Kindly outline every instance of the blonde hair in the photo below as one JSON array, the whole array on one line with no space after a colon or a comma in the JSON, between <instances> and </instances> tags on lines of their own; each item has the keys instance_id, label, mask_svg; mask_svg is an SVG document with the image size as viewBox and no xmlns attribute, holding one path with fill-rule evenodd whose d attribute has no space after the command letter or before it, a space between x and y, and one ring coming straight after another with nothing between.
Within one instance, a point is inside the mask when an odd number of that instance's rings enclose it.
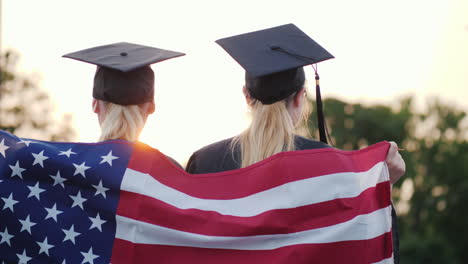
<instances>
[{"instance_id":1,"label":"blonde hair","mask_svg":"<svg viewBox=\"0 0 468 264\"><path fill-rule=\"evenodd\" d=\"M300 123L306 124L310 110L308 102L303 102L302 117L302 122L298 122L294 124L293 120L287 108L288 104L292 101L296 93L283 100L274 103L270 105L263 105L259 100L254 100L251 105L252 122L249 127L232 141L231 147L233 151L240 145L241 159L241 167L245 167L260 161L277 153L285 151L291 151L296 149L294 140L296 129ZM302 100L306 100L304 95Z\"/></svg>"},{"instance_id":2,"label":"blonde hair","mask_svg":"<svg viewBox=\"0 0 468 264\"><path fill-rule=\"evenodd\" d=\"M145 124L146 119L144 115L142 108L141 110L142 105L122 105L116 104L109 102L105 102L105 109L106 113L103 121L101 124L101 135L98 141L102 141L116 139L121 139L131 141L137 141L142 130Z\"/></svg>"}]
</instances>

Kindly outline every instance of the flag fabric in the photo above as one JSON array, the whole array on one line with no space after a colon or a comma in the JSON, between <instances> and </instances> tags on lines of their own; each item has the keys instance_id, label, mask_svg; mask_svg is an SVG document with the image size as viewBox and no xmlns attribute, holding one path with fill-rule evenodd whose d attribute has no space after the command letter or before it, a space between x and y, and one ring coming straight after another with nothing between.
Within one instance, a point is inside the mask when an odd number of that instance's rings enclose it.
<instances>
[{"instance_id":1,"label":"flag fabric","mask_svg":"<svg viewBox=\"0 0 468 264\"><path fill-rule=\"evenodd\" d=\"M118 140L95 143L57 143L18 138L0 130L0 260L4 263L113 263L228 263L352 263L393 263L392 252L390 183L385 159L389 144L382 142L357 151L345 151L333 149L306 150L280 153L246 168L221 173L190 175L171 162L165 155L147 145Z\"/></svg>"}]
</instances>

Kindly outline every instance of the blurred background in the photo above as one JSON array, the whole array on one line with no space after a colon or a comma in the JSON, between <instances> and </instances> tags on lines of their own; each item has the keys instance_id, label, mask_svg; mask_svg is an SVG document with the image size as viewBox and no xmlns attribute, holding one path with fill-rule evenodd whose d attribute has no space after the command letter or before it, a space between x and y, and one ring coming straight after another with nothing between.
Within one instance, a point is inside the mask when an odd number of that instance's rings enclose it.
<instances>
[{"instance_id":1,"label":"blurred background","mask_svg":"<svg viewBox=\"0 0 468 264\"><path fill-rule=\"evenodd\" d=\"M156 76L156 112L149 120L140 139L185 164L192 152L205 145L238 134L249 124L248 113L241 91L244 71L213 41L225 37L293 22L337 58L319 64L325 112L333 146L347 150L358 149L383 140L396 141L404 150L402 154L407 164L407 174L394 186L393 193L400 224L402 263L468 263L468 189L468 59L468 0L378 0L236 1L116 1L0 0L0 128L24 137L48 140L94 142L100 136L98 122L91 109L92 80L95 69L93 65L61 58L63 54L90 47L124 41L184 52L187 56L153 65ZM315 113L311 113L308 132L312 138L317 138ZM310 104L314 106L314 89L309 89ZM309 67L307 77L313 81L313 70Z\"/></svg>"}]
</instances>

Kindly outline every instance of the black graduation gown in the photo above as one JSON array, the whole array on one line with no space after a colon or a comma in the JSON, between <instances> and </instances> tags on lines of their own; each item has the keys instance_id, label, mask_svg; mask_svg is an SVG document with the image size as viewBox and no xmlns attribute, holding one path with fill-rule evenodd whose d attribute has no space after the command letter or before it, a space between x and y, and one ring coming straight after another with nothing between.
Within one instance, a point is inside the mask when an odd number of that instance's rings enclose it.
<instances>
[{"instance_id":1,"label":"black graduation gown","mask_svg":"<svg viewBox=\"0 0 468 264\"><path fill-rule=\"evenodd\" d=\"M239 169L241 167L240 158L240 150L238 147L233 151L231 147L232 137L224 140L208 145L193 153L188 162L186 169L186 171L193 174L210 173ZM315 149L324 148L329 148L330 146L322 142L308 139L300 136L295 136L295 143L297 150Z\"/></svg>"},{"instance_id":2,"label":"black graduation gown","mask_svg":"<svg viewBox=\"0 0 468 264\"><path fill-rule=\"evenodd\" d=\"M232 137L224 140L208 145L193 153L188 162L186 167L186 171L192 174L212 173L240 169L240 150L238 146L233 150L231 147ZM295 141L296 149L301 150L327 148L332 147L322 142L312 140L299 136L295 136ZM399 236L397 224L397 219L395 211L392 204L392 229L394 258L395 264L399 264Z\"/></svg>"}]
</instances>

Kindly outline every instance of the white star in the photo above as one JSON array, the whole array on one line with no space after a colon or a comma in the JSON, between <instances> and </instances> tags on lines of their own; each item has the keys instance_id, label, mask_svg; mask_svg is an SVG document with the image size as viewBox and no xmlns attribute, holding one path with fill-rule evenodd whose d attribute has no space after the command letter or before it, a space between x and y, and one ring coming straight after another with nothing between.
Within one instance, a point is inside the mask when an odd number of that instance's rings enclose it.
<instances>
[{"instance_id":1,"label":"white star","mask_svg":"<svg viewBox=\"0 0 468 264\"><path fill-rule=\"evenodd\" d=\"M111 151L105 156L101 156L102 160L100 163L101 164L105 162L107 162L111 167L112 165L112 160L117 159L119 158L117 156L112 156L112 151Z\"/></svg>"},{"instance_id":2,"label":"white star","mask_svg":"<svg viewBox=\"0 0 468 264\"><path fill-rule=\"evenodd\" d=\"M11 177L16 176L17 176L22 179L23 179L22 174L22 172L26 170L26 169L20 167L19 165L19 161L18 160L14 166L10 165L9 166L12 170L12 172Z\"/></svg>"},{"instance_id":3,"label":"white star","mask_svg":"<svg viewBox=\"0 0 468 264\"><path fill-rule=\"evenodd\" d=\"M80 191L79 190L76 196L70 195L69 196L73 201L73 203L71 207L73 208L73 207L78 205L82 210L83 208L83 202L84 202L88 199L84 199L81 195Z\"/></svg>"},{"instance_id":4,"label":"white star","mask_svg":"<svg viewBox=\"0 0 468 264\"><path fill-rule=\"evenodd\" d=\"M31 233L31 227L37 224L35 223L30 221L30 216L28 215L25 220L20 220L22 219L18 220L21 222L22 227L20 231L21 232L25 230L27 230L30 235Z\"/></svg>"},{"instance_id":5,"label":"white star","mask_svg":"<svg viewBox=\"0 0 468 264\"><path fill-rule=\"evenodd\" d=\"M39 152L41 153L34 154L36 153L31 153L34 157L33 167L35 164L39 164L42 167L44 167L43 162L45 160L49 158L49 157L43 155L44 151Z\"/></svg>"},{"instance_id":6,"label":"white star","mask_svg":"<svg viewBox=\"0 0 468 264\"><path fill-rule=\"evenodd\" d=\"M31 260L31 257L28 257L26 254L25 248L23 252L20 256L20 254L15 254L17 255L19 260L18 264L27 264L28 261Z\"/></svg>"},{"instance_id":7,"label":"white star","mask_svg":"<svg viewBox=\"0 0 468 264\"><path fill-rule=\"evenodd\" d=\"M103 187L102 182L102 181L101 179L98 185L92 185L96 190L95 196L99 195L100 194L105 198L106 198L106 194L105 192L109 190L109 188Z\"/></svg>"},{"instance_id":8,"label":"white star","mask_svg":"<svg viewBox=\"0 0 468 264\"><path fill-rule=\"evenodd\" d=\"M85 176L85 170L89 169L90 167L85 165L85 162L81 163L83 164L78 165L73 163L73 164L75 167L75 169L74 176L78 174L81 174L84 178Z\"/></svg>"},{"instance_id":9,"label":"white star","mask_svg":"<svg viewBox=\"0 0 468 264\"><path fill-rule=\"evenodd\" d=\"M71 147L69 150L65 151L59 151L61 152L57 155L66 155L69 159L71 155L74 154L78 154L76 153L71 150Z\"/></svg>"},{"instance_id":10,"label":"white star","mask_svg":"<svg viewBox=\"0 0 468 264\"><path fill-rule=\"evenodd\" d=\"M7 243L10 247L11 245L11 241L10 243L11 238L15 237L14 236L9 234L7 229L5 226L5 230L4 232L0 232L0 235L2 238L0 242L0 245L4 243Z\"/></svg>"},{"instance_id":11,"label":"white star","mask_svg":"<svg viewBox=\"0 0 468 264\"><path fill-rule=\"evenodd\" d=\"M7 198L2 198L2 199L4 202L3 210L6 210L4 209L8 208L13 212L14 212L13 208L14 204L18 203L18 201L14 200L13 199L12 194L9 194L11 195Z\"/></svg>"},{"instance_id":12,"label":"white star","mask_svg":"<svg viewBox=\"0 0 468 264\"><path fill-rule=\"evenodd\" d=\"M46 215L45 219L52 218L57 222L57 215L62 213L64 211L60 211L56 209L56 204L54 204L52 208L45 208L47 212L47 217Z\"/></svg>"},{"instance_id":13,"label":"white star","mask_svg":"<svg viewBox=\"0 0 468 264\"><path fill-rule=\"evenodd\" d=\"M98 255L94 255L92 249L92 247L91 246L88 252L81 252L81 253L84 257L84 259L82 263L82 264L87 263L94 264L94 259L98 258L99 257Z\"/></svg>"},{"instance_id":14,"label":"white star","mask_svg":"<svg viewBox=\"0 0 468 264\"><path fill-rule=\"evenodd\" d=\"M4 139L2 139L2 141L0 143L0 154L2 154L4 158L5 156L6 158L6 154L5 152L8 148L9 150L9 147L5 145L4 144Z\"/></svg>"},{"instance_id":15,"label":"white star","mask_svg":"<svg viewBox=\"0 0 468 264\"><path fill-rule=\"evenodd\" d=\"M101 219L99 213L97 213L97 216L95 218L91 217L88 218L91 220L92 224L90 228L90 230L94 227L98 229L98 230L102 232L102 224L106 223L107 221Z\"/></svg>"},{"instance_id":16,"label":"white star","mask_svg":"<svg viewBox=\"0 0 468 264\"><path fill-rule=\"evenodd\" d=\"M65 233L65 237L63 241L64 243L66 240L70 240L74 245L75 243L75 237L81 234L77 232L75 232L74 227L74 225L73 224L69 230L63 229L61 230Z\"/></svg>"},{"instance_id":17,"label":"white star","mask_svg":"<svg viewBox=\"0 0 468 264\"><path fill-rule=\"evenodd\" d=\"M55 246L52 246L54 245L48 244L47 238L46 236L43 242L38 242L36 243L40 246L39 253L37 254L41 254L43 251L48 257L49 255L49 249Z\"/></svg>"},{"instance_id":18,"label":"white star","mask_svg":"<svg viewBox=\"0 0 468 264\"><path fill-rule=\"evenodd\" d=\"M40 193L44 192L46 190L44 189L39 188L39 182L37 182L35 186L31 187L32 186L28 186L29 190L30 188L30 194L29 192L28 198L32 196L36 197L40 202Z\"/></svg>"},{"instance_id":19,"label":"white star","mask_svg":"<svg viewBox=\"0 0 468 264\"><path fill-rule=\"evenodd\" d=\"M16 144L21 144L22 143L29 147L29 144L34 143L31 141L22 139Z\"/></svg>"},{"instance_id":20,"label":"white star","mask_svg":"<svg viewBox=\"0 0 468 264\"><path fill-rule=\"evenodd\" d=\"M49 175L50 177L54 179L53 187L54 186L58 184L59 184L64 188L65 188L64 185L64 181L68 180L66 178L62 178L60 174L60 171L57 171L57 175L53 176L55 175Z\"/></svg>"}]
</instances>

